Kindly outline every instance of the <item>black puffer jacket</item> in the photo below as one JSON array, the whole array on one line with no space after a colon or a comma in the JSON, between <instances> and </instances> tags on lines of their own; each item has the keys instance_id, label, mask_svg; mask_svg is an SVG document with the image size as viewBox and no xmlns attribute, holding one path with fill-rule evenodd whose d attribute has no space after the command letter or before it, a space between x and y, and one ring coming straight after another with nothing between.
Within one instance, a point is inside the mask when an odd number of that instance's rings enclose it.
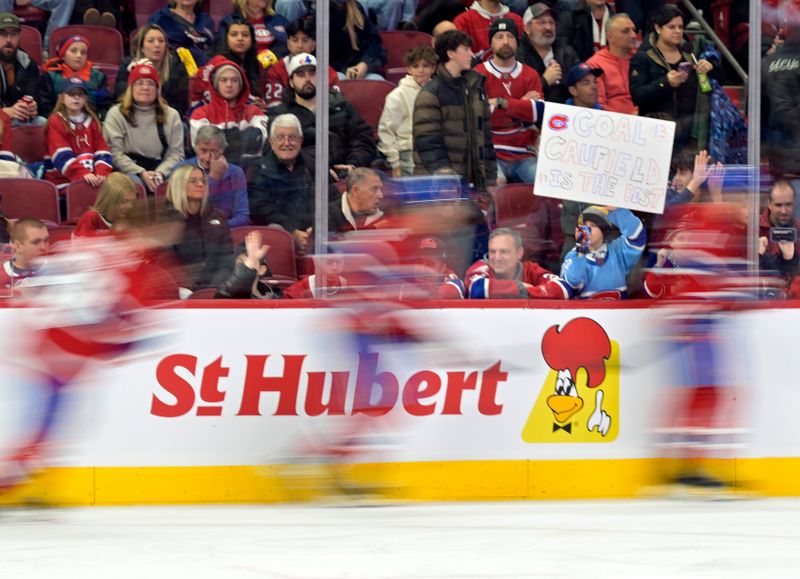
<instances>
[{"instance_id":1,"label":"black puffer jacket","mask_svg":"<svg viewBox=\"0 0 800 579\"><path fill-rule=\"evenodd\" d=\"M413 114L414 154L416 169L430 174L449 169L464 177L480 191L495 184L497 169L495 152L491 138L490 123L491 112L484 88L486 77L472 70L466 71L459 77L453 77L443 65L439 65L436 76L421 90L416 100Z\"/></svg>"},{"instance_id":2,"label":"black puffer jacket","mask_svg":"<svg viewBox=\"0 0 800 579\"><path fill-rule=\"evenodd\" d=\"M179 262L182 265L185 279L180 281L193 291L205 288L217 288L230 276L234 263L234 254L231 233L226 217L209 203L201 214L196 215L182 216L170 205L166 206L161 216L161 221L182 221L186 225L181 238L173 248Z\"/></svg>"},{"instance_id":3,"label":"black puffer jacket","mask_svg":"<svg viewBox=\"0 0 800 579\"><path fill-rule=\"evenodd\" d=\"M564 39L561 41L573 48L582 62L591 57L595 53L593 30L593 18L590 7L586 6L573 11L565 11L559 14L557 29L557 37ZM613 14L613 10L609 10Z\"/></svg>"},{"instance_id":4,"label":"black puffer jacket","mask_svg":"<svg viewBox=\"0 0 800 579\"><path fill-rule=\"evenodd\" d=\"M552 47L555 61L561 66L562 78L560 84L548 85L544 78L546 67L541 57L526 34L521 35L516 59L537 71L541 77L545 100L550 102L563 103L571 96L565 82L568 71L576 64L580 62L578 55L572 47L566 44L562 38L557 38Z\"/></svg>"},{"instance_id":5,"label":"black puffer jacket","mask_svg":"<svg viewBox=\"0 0 800 579\"><path fill-rule=\"evenodd\" d=\"M359 167L369 167L378 155L372 129L339 91L330 91L329 100L329 164L349 164ZM287 113L295 115L300 121L303 134L303 151L313 158L315 150L316 132L315 113L307 108L296 103L290 89L287 93L287 100L270 110L270 119L274 119L279 115Z\"/></svg>"},{"instance_id":6,"label":"black puffer jacket","mask_svg":"<svg viewBox=\"0 0 800 579\"><path fill-rule=\"evenodd\" d=\"M800 174L800 98L800 43L791 44L787 42L776 53L765 58L762 67L762 77L769 108L767 131L768 158L773 172L781 175L787 173Z\"/></svg>"}]
</instances>

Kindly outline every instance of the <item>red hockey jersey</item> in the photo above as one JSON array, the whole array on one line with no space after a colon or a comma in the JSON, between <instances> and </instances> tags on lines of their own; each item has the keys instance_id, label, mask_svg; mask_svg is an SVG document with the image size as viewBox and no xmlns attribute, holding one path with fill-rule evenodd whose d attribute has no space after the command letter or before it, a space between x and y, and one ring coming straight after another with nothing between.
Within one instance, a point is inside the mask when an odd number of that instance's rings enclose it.
<instances>
[{"instance_id":1,"label":"red hockey jersey","mask_svg":"<svg viewBox=\"0 0 800 579\"><path fill-rule=\"evenodd\" d=\"M453 22L456 27L470 36L473 42L472 51L483 59L487 57L490 50L489 29L493 21L500 18L509 18L515 21L517 29L521 34L525 29L524 22L520 16L512 12L506 5L501 5L500 12L493 14L488 12L475 0L468 10L459 14Z\"/></svg>"},{"instance_id":2,"label":"red hockey jersey","mask_svg":"<svg viewBox=\"0 0 800 579\"><path fill-rule=\"evenodd\" d=\"M66 120L59 114L53 114L48 120L46 128L48 155L45 159L45 178L60 187L64 187L71 182L82 179L86 174L92 173L97 175L106 176L113 171L111 154L102 133L100 124L87 114L83 121Z\"/></svg>"},{"instance_id":3,"label":"red hockey jersey","mask_svg":"<svg viewBox=\"0 0 800 579\"><path fill-rule=\"evenodd\" d=\"M513 279L507 280L496 279L495 274L486 260L479 260L468 269L465 277L467 298L474 299L517 298L546 299L570 299L571 291L568 285L558 276L537 264L530 261L521 261ZM531 286L527 288L524 284Z\"/></svg>"},{"instance_id":4,"label":"red hockey jersey","mask_svg":"<svg viewBox=\"0 0 800 579\"><path fill-rule=\"evenodd\" d=\"M538 131L533 123L536 119L536 108L534 99L522 99L530 91L537 91L541 100L543 91L540 75L531 67L517 61L509 70L498 68L491 59L477 66L475 70L487 78L484 89L489 99L502 98L508 102L507 110L495 108L492 114L491 123L492 138L498 158L507 161L517 161L535 155L535 148L538 142Z\"/></svg>"}]
</instances>

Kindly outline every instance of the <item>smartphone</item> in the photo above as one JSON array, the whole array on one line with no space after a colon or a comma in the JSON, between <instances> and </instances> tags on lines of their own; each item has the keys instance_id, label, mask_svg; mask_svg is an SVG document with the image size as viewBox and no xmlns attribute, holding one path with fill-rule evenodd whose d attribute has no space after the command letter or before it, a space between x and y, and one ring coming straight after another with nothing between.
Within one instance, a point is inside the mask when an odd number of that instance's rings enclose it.
<instances>
[{"instance_id":1,"label":"smartphone","mask_svg":"<svg viewBox=\"0 0 800 579\"><path fill-rule=\"evenodd\" d=\"M770 241L775 242L788 242L795 243L797 239L797 229L793 227L772 227L770 230Z\"/></svg>"},{"instance_id":2,"label":"smartphone","mask_svg":"<svg viewBox=\"0 0 800 579\"><path fill-rule=\"evenodd\" d=\"M692 63L686 62L681 62L678 67L679 71L680 72L684 72L689 73L693 70L693 66Z\"/></svg>"}]
</instances>

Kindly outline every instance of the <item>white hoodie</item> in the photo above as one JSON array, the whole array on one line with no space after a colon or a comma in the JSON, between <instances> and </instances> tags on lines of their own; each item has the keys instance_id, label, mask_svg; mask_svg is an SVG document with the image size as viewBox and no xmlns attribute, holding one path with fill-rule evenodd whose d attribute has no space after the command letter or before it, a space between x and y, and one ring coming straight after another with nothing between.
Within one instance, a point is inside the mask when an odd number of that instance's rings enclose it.
<instances>
[{"instance_id":1,"label":"white hoodie","mask_svg":"<svg viewBox=\"0 0 800 579\"><path fill-rule=\"evenodd\" d=\"M399 151L413 151L413 114L415 101L422 87L415 81L411 75L407 75L398 83L398 87L387 95L378 128L379 141L378 148L386 157L389 164L393 169L400 166Z\"/></svg>"}]
</instances>

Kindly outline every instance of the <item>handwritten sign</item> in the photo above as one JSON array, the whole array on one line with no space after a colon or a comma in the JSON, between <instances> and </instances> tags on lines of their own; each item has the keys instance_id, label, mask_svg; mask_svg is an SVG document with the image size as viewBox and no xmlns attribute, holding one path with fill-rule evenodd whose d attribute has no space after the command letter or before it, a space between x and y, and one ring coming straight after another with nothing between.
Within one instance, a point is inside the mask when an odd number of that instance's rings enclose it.
<instances>
[{"instance_id":1,"label":"handwritten sign","mask_svg":"<svg viewBox=\"0 0 800 579\"><path fill-rule=\"evenodd\" d=\"M674 122L548 102L545 106L534 191L536 195L624 208L653 213L663 213L675 130Z\"/></svg>"}]
</instances>

